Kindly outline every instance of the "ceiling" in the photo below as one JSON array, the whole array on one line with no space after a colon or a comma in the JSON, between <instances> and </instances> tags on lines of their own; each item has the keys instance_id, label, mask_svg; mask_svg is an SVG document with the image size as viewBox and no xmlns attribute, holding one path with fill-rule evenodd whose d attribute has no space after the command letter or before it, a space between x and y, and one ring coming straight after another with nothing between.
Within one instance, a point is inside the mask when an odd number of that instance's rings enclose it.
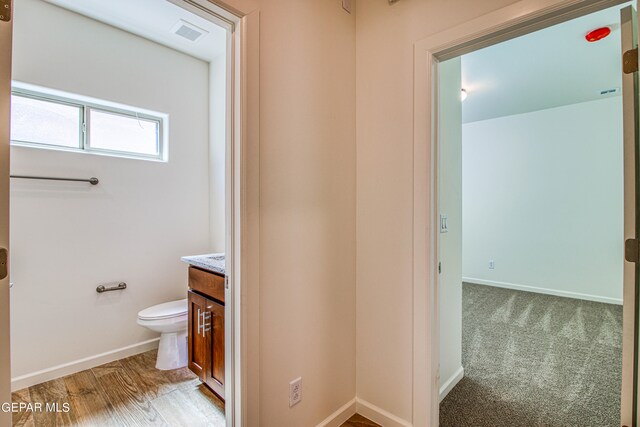
<instances>
[{"instance_id":1,"label":"ceiling","mask_svg":"<svg viewBox=\"0 0 640 427\"><path fill-rule=\"evenodd\" d=\"M214 23L181 8L165 0L46 0L48 2L158 43L195 57L209 62L226 51L226 31ZM209 32L196 41L192 42L175 34L171 31L181 18Z\"/></svg>"},{"instance_id":2,"label":"ceiling","mask_svg":"<svg viewBox=\"0 0 640 427\"><path fill-rule=\"evenodd\" d=\"M622 6L617 6L467 54L462 56L462 86L469 94L463 105L463 123L529 112L620 95L620 93L601 95L602 90L621 88L621 76L619 10ZM165 0L45 0L54 4L148 39L203 60L210 61L226 51L226 31L217 25ZM170 31L182 19L210 32L195 42L188 41ZM587 43L584 38L585 33L602 26L610 26L613 31L609 37L594 43Z\"/></svg>"},{"instance_id":3,"label":"ceiling","mask_svg":"<svg viewBox=\"0 0 640 427\"><path fill-rule=\"evenodd\" d=\"M523 113L594 100L612 96L620 96L620 92L601 96L601 91L621 87L620 10L625 4L557 25L462 56L462 86L469 94L463 105L463 119L464 123ZM584 37L589 31L602 26L610 26L613 32L606 38L593 43L587 43Z\"/></svg>"}]
</instances>

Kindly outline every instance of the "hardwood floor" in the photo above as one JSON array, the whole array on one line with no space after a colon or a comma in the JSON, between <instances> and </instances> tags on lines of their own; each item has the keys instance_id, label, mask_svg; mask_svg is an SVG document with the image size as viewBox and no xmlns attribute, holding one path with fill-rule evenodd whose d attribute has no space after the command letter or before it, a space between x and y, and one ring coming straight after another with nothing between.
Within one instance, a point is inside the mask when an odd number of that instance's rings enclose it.
<instances>
[{"instance_id":1,"label":"hardwood floor","mask_svg":"<svg viewBox=\"0 0 640 427\"><path fill-rule=\"evenodd\" d=\"M186 368L168 371L155 370L155 350L110 363L14 392L11 399L16 403L34 404L39 403L43 405L41 410L27 410L13 414L13 426L36 427L78 426L109 427L165 426L170 427L219 427L225 426L224 403L207 388ZM380 427L379 425L356 413L340 427ZM45 404L57 407L59 411L45 411ZM65 405L69 406L69 411L64 411Z\"/></svg>"},{"instance_id":2,"label":"hardwood floor","mask_svg":"<svg viewBox=\"0 0 640 427\"><path fill-rule=\"evenodd\" d=\"M13 402L31 404L34 410L27 410L13 414L13 426L41 427L50 426L98 426L102 427L175 426L225 426L224 403L207 388L186 368L168 371L155 370L156 350L134 356L14 392L12 396ZM45 410L44 404L57 405L58 411ZM43 405L40 411L34 405L38 403ZM65 412L65 404L70 409Z\"/></svg>"},{"instance_id":3,"label":"hardwood floor","mask_svg":"<svg viewBox=\"0 0 640 427\"><path fill-rule=\"evenodd\" d=\"M366 418L358 414L355 414L340 427L381 427L381 426Z\"/></svg>"}]
</instances>

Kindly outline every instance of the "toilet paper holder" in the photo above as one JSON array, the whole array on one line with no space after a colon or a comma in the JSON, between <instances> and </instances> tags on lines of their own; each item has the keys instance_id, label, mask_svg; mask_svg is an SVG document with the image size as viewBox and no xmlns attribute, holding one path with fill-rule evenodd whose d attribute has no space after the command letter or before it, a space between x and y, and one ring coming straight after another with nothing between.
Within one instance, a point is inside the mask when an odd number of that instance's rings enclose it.
<instances>
[{"instance_id":1,"label":"toilet paper holder","mask_svg":"<svg viewBox=\"0 0 640 427\"><path fill-rule=\"evenodd\" d=\"M121 282L115 286L113 286L107 287L103 285L99 285L96 289L96 292L101 293L112 291L123 290L127 288L127 284L125 282Z\"/></svg>"}]
</instances>

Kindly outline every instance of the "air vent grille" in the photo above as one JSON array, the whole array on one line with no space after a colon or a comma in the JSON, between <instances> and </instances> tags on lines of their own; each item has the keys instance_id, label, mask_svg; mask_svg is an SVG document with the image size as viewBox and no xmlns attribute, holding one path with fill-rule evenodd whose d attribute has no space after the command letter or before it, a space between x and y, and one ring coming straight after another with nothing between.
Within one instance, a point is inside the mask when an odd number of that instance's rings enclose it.
<instances>
[{"instance_id":1,"label":"air vent grille","mask_svg":"<svg viewBox=\"0 0 640 427\"><path fill-rule=\"evenodd\" d=\"M209 33L208 31L193 24L189 22L180 19L172 29L173 33L190 41L193 42L197 41L205 35Z\"/></svg>"}]
</instances>

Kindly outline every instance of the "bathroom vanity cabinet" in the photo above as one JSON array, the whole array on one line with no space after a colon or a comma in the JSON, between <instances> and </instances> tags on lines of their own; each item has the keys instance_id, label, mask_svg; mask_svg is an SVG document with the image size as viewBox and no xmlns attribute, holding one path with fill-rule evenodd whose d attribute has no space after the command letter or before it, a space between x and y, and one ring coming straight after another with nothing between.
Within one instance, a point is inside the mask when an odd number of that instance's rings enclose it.
<instances>
[{"instance_id":1,"label":"bathroom vanity cabinet","mask_svg":"<svg viewBox=\"0 0 640 427\"><path fill-rule=\"evenodd\" d=\"M189 270L188 312L188 352L189 360L188 367L193 372L220 397L224 400L225 396L224 378L225 372L225 339L224 332L225 312L224 302L225 276L191 266Z\"/></svg>"}]
</instances>

